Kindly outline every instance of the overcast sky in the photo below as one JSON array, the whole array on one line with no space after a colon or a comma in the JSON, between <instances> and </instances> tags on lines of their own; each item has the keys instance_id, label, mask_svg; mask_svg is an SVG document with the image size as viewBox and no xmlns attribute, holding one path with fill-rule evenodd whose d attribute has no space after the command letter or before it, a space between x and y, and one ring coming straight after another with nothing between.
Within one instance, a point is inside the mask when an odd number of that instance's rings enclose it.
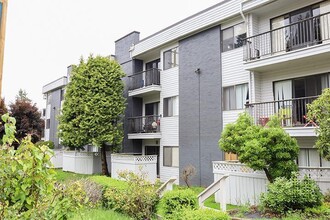
<instances>
[{"instance_id":1,"label":"overcast sky","mask_svg":"<svg viewBox=\"0 0 330 220\"><path fill-rule=\"evenodd\" d=\"M78 63L81 56L86 57L90 54L106 56L114 53L114 41L133 31L140 31L140 40L185 18L220 2L220 0L166 0L162 1L152 0L58 0L9 0L8 5L4 62L2 95L5 99L7 104L14 101L20 87L28 93L28 97L41 109L45 107L45 101L42 94L42 86L65 75L67 66Z\"/></svg>"}]
</instances>

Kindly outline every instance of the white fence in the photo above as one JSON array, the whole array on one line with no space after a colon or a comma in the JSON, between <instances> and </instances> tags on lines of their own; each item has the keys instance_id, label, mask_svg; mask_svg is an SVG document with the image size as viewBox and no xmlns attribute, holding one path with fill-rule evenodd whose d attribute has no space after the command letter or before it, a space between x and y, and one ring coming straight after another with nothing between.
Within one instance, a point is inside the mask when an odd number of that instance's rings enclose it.
<instances>
[{"instance_id":1,"label":"white fence","mask_svg":"<svg viewBox=\"0 0 330 220\"><path fill-rule=\"evenodd\" d=\"M63 150L59 149L54 149L54 155L51 159L52 165L53 163L54 168L62 168L63 166Z\"/></svg>"},{"instance_id":2,"label":"white fence","mask_svg":"<svg viewBox=\"0 0 330 220\"><path fill-rule=\"evenodd\" d=\"M131 171L137 174L141 174L141 172L145 173L147 178L150 182L154 183L157 177L157 155L143 155L123 154L111 154L111 172L112 178L119 179L119 177L118 173L122 171Z\"/></svg>"},{"instance_id":3,"label":"white fence","mask_svg":"<svg viewBox=\"0 0 330 220\"><path fill-rule=\"evenodd\" d=\"M82 174L94 174L101 173L102 169L101 168L101 153L99 152L86 152L68 151L64 151L63 154L63 171L67 171ZM111 159L110 155L111 154L107 152L107 156L108 170L110 170Z\"/></svg>"},{"instance_id":4,"label":"white fence","mask_svg":"<svg viewBox=\"0 0 330 220\"><path fill-rule=\"evenodd\" d=\"M213 167L214 179L215 181L219 179L224 175L229 174L229 176L226 181L226 200L228 204L239 205L243 205L247 204L254 205L258 204L261 192L266 192L267 186L268 181L263 171L255 171L243 164L221 161L213 161ZM320 187L323 193L330 187L330 168L299 167L300 176L303 177L305 174L315 180ZM220 202L222 198L220 193L216 193L215 198L216 202Z\"/></svg>"}]
</instances>

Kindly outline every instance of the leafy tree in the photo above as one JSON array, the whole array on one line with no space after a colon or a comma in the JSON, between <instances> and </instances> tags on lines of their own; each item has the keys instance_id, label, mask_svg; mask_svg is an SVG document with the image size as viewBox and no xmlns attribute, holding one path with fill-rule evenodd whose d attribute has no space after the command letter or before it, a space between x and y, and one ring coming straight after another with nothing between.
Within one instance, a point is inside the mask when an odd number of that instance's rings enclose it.
<instances>
[{"instance_id":1,"label":"leafy tree","mask_svg":"<svg viewBox=\"0 0 330 220\"><path fill-rule=\"evenodd\" d=\"M318 125L316 129L317 134L318 134L316 143L316 147L320 153L322 157L329 161L330 161L330 88L328 88L323 90L322 94L315 100L310 104L307 105L308 110L307 117L309 120L316 121Z\"/></svg>"},{"instance_id":2,"label":"leafy tree","mask_svg":"<svg viewBox=\"0 0 330 220\"><path fill-rule=\"evenodd\" d=\"M16 95L16 100L25 101L31 102L31 99L28 98L27 93L25 90L21 89L20 89L18 93L18 95Z\"/></svg>"},{"instance_id":3,"label":"leafy tree","mask_svg":"<svg viewBox=\"0 0 330 220\"><path fill-rule=\"evenodd\" d=\"M32 143L36 143L41 139L42 131L44 128L44 122L41 118L41 114L37 107L35 103L33 105L25 92L23 97L20 89L19 95L16 98L15 102L9 105L9 109L10 115L16 119L16 135L15 135L18 140L21 140L28 135L31 135L31 139Z\"/></svg>"},{"instance_id":4,"label":"leafy tree","mask_svg":"<svg viewBox=\"0 0 330 220\"><path fill-rule=\"evenodd\" d=\"M286 133L280 125L280 120L275 116L268 122L266 127L262 127L258 125L253 124L251 116L246 113L241 113L236 122L226 125L219 141L219 147L226 152L236 153L240 162L244 163L251 168L255 170L264 170L268 180L272 182L278 177L290 177L292 172L297 170L297 166L294 160L297 158L299 150L296 140Z\"/></svg>"},{"instance_id":5,"label":"leafy tree","mask_svg":"<svg viewBox=\"0 0 330 220\"><path fill-rule=\"evenodd\" d=\"M73 68L72 73L71 82L68 84L65 96L65 101L63 105L62 114L59 118L59 136L62 140L64 146L80 148L88 144L92 144L101 148L102 172L105 175L109 175L106 158L106 147L109 145L114 147L121 144L123 136L123 127L121 121L121 116L123 115L125 107L125 99L123 96L124 85L122 79L125 75L120 66L117 62L106 57L98 56L94 57L91 55L86 62L81 58L79 65Z\"/></svg>"}]
</instances>

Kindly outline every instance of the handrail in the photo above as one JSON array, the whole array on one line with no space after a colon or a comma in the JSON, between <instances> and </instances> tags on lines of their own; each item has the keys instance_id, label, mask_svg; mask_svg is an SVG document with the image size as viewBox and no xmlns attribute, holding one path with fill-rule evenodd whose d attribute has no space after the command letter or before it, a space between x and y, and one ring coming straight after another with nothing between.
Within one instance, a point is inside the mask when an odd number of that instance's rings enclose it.
<instances>
[{"instance_id":1,"label":"handrail","mask_svg":"<svg viewBox=\"0 0 330 220\"><path fill-rule=\"evenodd\" d=\"M225 186L226 180L229 176L229 174L225 174L219 179L215 181L208 187L197 196L198 197L199 205L200 207L204 207L204 201L208 198L215 193L220 190L220 206L221 210L225 212L226 210L226 193Z\"/></svg>"},{"instance_id":2,"label":"handrail","mask_svg":"<svg viewBox=\"0 0 330 220\"><path fill-rule=\"evenodd\" d=\"M325 15L330 14L330 12L326 12L328 13L325 13L312 17L299 21L293 23L277 28L267 31L262 33L247 37L242 40L243 42L247 42L250 38L252 38L260 36L264 34L270 33L278 30L284 29L290 27L294 25L301 24L299 23L305 22L309 20L313 20L314 19Z\"/></svg>"},{"instance_id":3,"label":"handrail","mask_svg":"<svg viewBox=\"0 0 330 220\"><path fill-rule=\"evenodd\" d=\"M173 184L176 180L177 178L174 176L172 176L172 177L162 184L157 190L158 191L156 191L160 198L163 196L166 191L172 191L173 189Z\"/></svg>"},{"instance_id":4,"label":"handrail","mask_svg":"<svg viewBox=\"0 0 330 220\"><path fill-rule=\"evenodd\" d=\"M127 77L133 77L144 73L148 71L154 70L161 71L160 69L156 68L151 68L149 69L137 72Z\"/></svg>"},{"instance_id":5,"label":"handrail","mask_svg":"<svg viewBox=\"0 0 330 220\"><path fill-rule=\"evenodd\" d=\"M246 107L256 105L263 104L267 104L281 102L294 101L298 100L311 99L320 97L318 96L308 96L310 97L306 97L294 98L290 99L276 100L272 101L262 102L249 103L245 104Z\"/></svg>"}]
</instances>

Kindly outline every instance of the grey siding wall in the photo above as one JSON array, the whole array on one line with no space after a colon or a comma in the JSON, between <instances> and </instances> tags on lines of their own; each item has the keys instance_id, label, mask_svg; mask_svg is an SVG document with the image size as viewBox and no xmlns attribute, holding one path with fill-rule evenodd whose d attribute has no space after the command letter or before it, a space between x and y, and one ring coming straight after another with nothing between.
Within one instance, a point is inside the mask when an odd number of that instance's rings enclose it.
<instances>
[{"instance_id":1,"label":"grey siding wall","mask_svg":"<svg viewBox=\"0 0 330 220\"><path fill-rule=\"evenodd\" d=\"M61 101L60 99L61 89L59 89L50 92L52 97L51 99L50 106L51 104L50 113L50 127L49 140L54 142L55 148L60 148L59 145L59 139L57 135L57 130L59 122L58 123L57 117L60 113L61 107Z\"/></svg>"},{"instance_id":2,"label":"grey siding wall","mask_svg":"<svg viewBox=\"0 0 330 220\"><path fill-rule=\"evenodd\" d=\"M125 118L133 116L136 116L138 113L136 109L138 109L140 104L142 107L142 101L134 99L128 96L128 84L129 82L128 77L136 72L136 69L142 68L142 62L138 60L132 60L130 57L129 50L131 46L139 41L139 32L133 32L121 38L115 42L115 57L118 62L121 66L126 75L126 76L123 80L125 84L125 88L124 95L127 99L127 103L125 111ZM140 153L142 150L142 141L140 140L134 141L136 140L128 140L127 136L128 126L127 120L125 119L124 124L124 135L123 146L122 151L128 153Z\"/></svg>"},{"instance_id":3,"label":"grey siding wall","mask_svg":"<svg viewBox=\"0 0 330 220\"><path fill-rule=\"evenodd\" d=\"M220 27L215 27L185 39L179 43L179 52L180 56L179 65L179 152L180 162L179 160L180 174L187 165L191 164L196 168L197 174L192 180L192 184L196 185L207 186L213 182L212 161L223 159L223 154L218 147L218 142L222 128L221 95L221 71L220 32ZM200 73L195 73L196 68L200 68ZM180 184L184 184L180 178Z\"/></svg>"}]
</instances>

